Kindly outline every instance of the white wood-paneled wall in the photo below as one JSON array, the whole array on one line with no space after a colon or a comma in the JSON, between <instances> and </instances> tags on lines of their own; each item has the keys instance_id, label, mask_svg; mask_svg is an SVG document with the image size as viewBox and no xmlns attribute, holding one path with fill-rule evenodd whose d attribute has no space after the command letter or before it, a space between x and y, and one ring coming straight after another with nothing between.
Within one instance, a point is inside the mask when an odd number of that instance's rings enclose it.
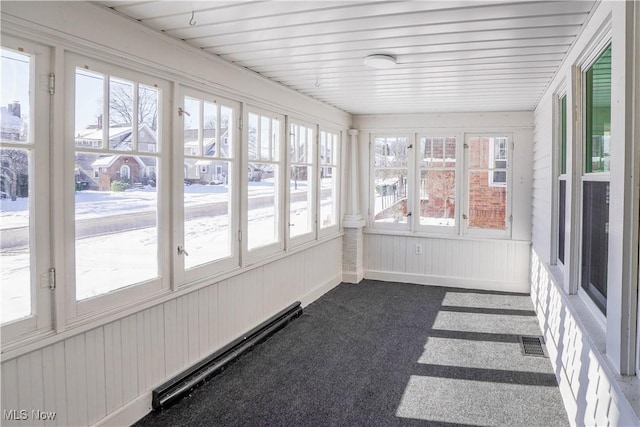
<instances>
[{"instance_id":1,"label":"white wood-paneled wall","mask_svg":"<svg viewBox=\"0 0 640 427\"><path fill-rule=\"evenodd\" d=\"M338 237L308 249L134 314L2 363L2 411L28 409L29 421L3 420L3 425L42 425L81 426L99 423L114 424L130 424L150 410L152 389L215 351L297 300L307 305L340 282L342 269L342 238ZM31 409L56 412L55 421L37 421L32 419Z\"/></svg>"},{"instance_id":2,"label":"white wood-paneled wall","mask_svg":"<svg viewBox=\"0 0 640 427\"><path fill-rule=\"evenodd\" d=\"M613 372L604 355L604 340L599 338L593 333L596 326L587 324L578 313L585 310L583 303L578 295L567 295L558 285L548 266L533 248L531 255L531 296L545 339L546 346L557 378L571 425L585 426L640 426L640 419L630 403L624 389L631 395L637 395L637 381L634 376L622 379Z\"/></svg>"},{"instance_id":3,"label":"white wood-paneled wall","mask_svg":"<svg viewBox=\"0 0 640 427\"><path fill-rule=\"evenodd\" d=\"M366 278L422 284L513 292L529 292L528 272L529 262L529 242L523 241L457 239L399 236L376 234L365 234L364 270ZM416 247L419 243L422 247L422 254L416 254Z\"/></svg>"}]
</instances>

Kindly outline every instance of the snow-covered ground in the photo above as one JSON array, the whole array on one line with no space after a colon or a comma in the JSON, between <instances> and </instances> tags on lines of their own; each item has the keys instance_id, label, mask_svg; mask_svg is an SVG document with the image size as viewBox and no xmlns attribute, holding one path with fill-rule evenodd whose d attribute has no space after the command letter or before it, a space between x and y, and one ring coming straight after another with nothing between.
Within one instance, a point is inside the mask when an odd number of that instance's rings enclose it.
<instances>
[{"instance_id":1,"label":"snow-covered ground","mask_svg":"<svg viewBox=\"0 0 640 427\"><path fill-rule=\"evenodd\" d=\"M76 266L77 299L82 300L158 277L157 230L156 226L77 239L75 260ZM199 217L185 221L185 248L189 254L185 259L185 268L191 268L229 256L231 236L228 215L222 214L217 216ZM28 247L1 251L0 277L2 285L1 322L28 316L31 312L29 254ZM84 191L76 193L76 220L97 219L118 215L156 211L156 192L150 188L119 192L104 192ZM275 209L270 207L249 210L248 245L250 250L274 242L276 225ZM185 185L185 207L209 204L229 200L228 187L222 186ZM3 198L0 205L0 229L28 226L28 199L21 198L14 202ZM308 207L304 200L290 205L292 230L307 229ZM264 182L250 183L249 198L273 194L273 183ZM321 214L329 216L329 212L333 212L330 200L322 200L320 208ZM307 191L298 182L298 191Z\"/></svg>"}]
</instances>

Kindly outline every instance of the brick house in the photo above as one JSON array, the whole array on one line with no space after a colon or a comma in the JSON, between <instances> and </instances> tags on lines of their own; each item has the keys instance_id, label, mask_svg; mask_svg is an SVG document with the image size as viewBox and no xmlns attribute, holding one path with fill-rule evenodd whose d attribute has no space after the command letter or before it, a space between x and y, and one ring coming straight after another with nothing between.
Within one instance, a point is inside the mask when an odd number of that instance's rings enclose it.
<instances>
[{"instance_id":1,"label":"brick house","mask_svg":"<svg viewBox=\"0 0 640 427\"><path fill-rule=\"evenodd\" d=\"M146 183L152 178L155 173L155 165L149 165L145 164L144 159L138 156L118 155L114 155L97 158L92 164L98 184L98 191L110 191L112 181L125 181L134 185Z\"/></svg>"}]
</instances>

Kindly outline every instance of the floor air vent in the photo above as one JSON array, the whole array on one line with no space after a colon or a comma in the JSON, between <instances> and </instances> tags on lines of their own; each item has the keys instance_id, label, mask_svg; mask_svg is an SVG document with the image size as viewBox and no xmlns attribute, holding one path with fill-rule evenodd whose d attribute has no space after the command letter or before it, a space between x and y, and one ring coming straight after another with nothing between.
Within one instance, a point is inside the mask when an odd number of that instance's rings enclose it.
<instances>
[{"instance_id":1,"label":"floor air vent","mask_svg":"<svg viewBox=\"0 0 640 427\"><path fill-rule=\"evenodd\" d=\"M521 345L523 355L528 356L548 357L545 350L543 345L544 343L543 337L539 336L520 336L519 341Z\"/></svg>"},{"instance_id":2,"label":"floor air vent","mask_svg":"<svg viewBox=\"0 0 640 427\"><path fill-rule=\"evenodd\" d=\"M258 344L284 327L292 320L302 314L301 302L296 302L269 319L214 353L202 361L161 385L152 392L152 406L155 411L166 407L179 399L209 378L221 372L225 367Z\"/></svg>"}]
</instances>

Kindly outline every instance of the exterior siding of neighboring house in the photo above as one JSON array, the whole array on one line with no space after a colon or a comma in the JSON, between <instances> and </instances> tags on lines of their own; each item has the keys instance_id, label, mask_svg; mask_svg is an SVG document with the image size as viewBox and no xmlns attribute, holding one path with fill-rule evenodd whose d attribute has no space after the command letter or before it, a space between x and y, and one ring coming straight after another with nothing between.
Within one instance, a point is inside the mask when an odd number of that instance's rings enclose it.
<instances>
[{"instance_id":1,"label":"exterior siding of neighboring house","mask_svg":"<svg viewBox=\"0 0 640 427\"><path fill-rule=\"evenodd\" d=\"M215 129L204 129L202 142L204 155L199 155L199 150L200 144L198 136L198 129L188 129L184 131L184 153L185 157L184 164L184 179L186 184L224 184L228 183L229 167L229 163L224 159L229 158L228 135L227 130L223 130L221 137L220 152L217 153Z\"/></svg>"},{"instance_id":2,"label":"exterior siding of neighboring house","mask_svg":"<svg viewBox=\"0 0 640 427\"><path fill-rule=\"evenodd\" d=\"M76 153L76 181L77 189L81 190L86 189L102 191L110 191L112 181L126 181L133 185L155 185L155 165L151 158L122 154L115 154L93 153L89 151ZM98 125L90 127L78 133L75 140L76 149L102 149L104 131L99 121ZM109 149L123 151L131 150L133 145L131 126L109 127ZM138 129L137 152L156 152L157 142L157 134L145 124Z\"/></svg>"}]
</instances>

